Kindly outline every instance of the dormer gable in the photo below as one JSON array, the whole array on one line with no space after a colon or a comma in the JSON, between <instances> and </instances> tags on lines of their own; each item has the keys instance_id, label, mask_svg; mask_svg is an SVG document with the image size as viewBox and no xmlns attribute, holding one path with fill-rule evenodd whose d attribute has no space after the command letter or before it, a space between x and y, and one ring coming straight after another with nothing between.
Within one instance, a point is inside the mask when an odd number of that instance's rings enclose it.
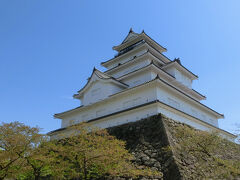
<instances>
[{"instance_id":1,"label":"dormer gable","mask_svg":"<svg viewBox=\"0 0 240 180\"><path fill-rule=\"evenodd\" d=\"M81 100L83 106L84 104L84 106L90 104L91 104L104 99L111 95L120 91L128 87L128 85L120 81L119 81L112 77L94 68L94 69L87 83L83 88L78 91L78 93L73 95L74 98Z\"/></svg>"}]
</instances>

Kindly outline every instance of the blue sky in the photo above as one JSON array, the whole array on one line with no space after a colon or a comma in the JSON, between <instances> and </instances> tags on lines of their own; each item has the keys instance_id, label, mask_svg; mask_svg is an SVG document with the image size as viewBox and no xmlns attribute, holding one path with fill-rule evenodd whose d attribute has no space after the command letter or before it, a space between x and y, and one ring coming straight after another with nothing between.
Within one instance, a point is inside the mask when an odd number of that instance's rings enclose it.
<instances>
[{"instance_id":1,"label":"blue sky","mask_svg":"<svg viewBox=\"0 0 240 180\"><path fill-rule=\"evenodd\" d=\"M240 2L236 0L225 1L221 0L203 0L199 1L185 0L165 1L149 0L145 1L135 0L123 0L119 1L105 0L101 1L61 0L0 0L0 122L19 121L32 126L40 126L44 132L60 128L60 120L52 118L54 114L79 106L79 102L72 99L72 95L84 86L94 66L104 71L99 63L113 57L115 53L111 47L117 45L124 39L131 26L135 32L140 32L144 29L146 33L169 50L165 55L172 59L179 57L183 65L199 76L199 80L194 82L193 88L207 96L207 100L202 102L225 115L225 119L219 121L221 128L233 132L237 123L240 124L239 112L240 108L240 82L239 78L240 56L240 50L239 46L240 40Z\"/></svg>"}]
</instances>

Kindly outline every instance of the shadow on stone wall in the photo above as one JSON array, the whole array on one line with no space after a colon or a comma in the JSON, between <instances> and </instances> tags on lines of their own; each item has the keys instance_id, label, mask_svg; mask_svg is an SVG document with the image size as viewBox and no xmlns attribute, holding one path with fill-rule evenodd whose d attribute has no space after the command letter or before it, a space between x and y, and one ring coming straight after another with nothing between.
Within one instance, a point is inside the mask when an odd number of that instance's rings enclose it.
<instances>
[{"instance_id":1,"label":"shadow on stone wall","mask_svg":"<svg viewBox=\"0 0 240 180\"><path fill-rule=\"evenodd\" d=\"M163 173L163 179L169 179L173 180L177 179L181 179L181 175L173 157L172 151L168 148L170 145L165 126L161 115L160 115L153 116L146 119L131 123L126 124L108 129L109 133L115 136L119 139L126 141L126 146L129 151L133 154L135 158L133 161L139 168L149 167L153 170L157 170Z\"/></svg>"}]
</instances>

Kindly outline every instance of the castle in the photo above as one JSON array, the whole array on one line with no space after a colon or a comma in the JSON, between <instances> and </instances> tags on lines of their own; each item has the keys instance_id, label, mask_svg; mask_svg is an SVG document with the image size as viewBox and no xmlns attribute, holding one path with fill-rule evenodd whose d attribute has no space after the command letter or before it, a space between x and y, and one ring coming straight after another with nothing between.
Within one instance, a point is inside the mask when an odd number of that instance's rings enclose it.
<instances>
[{"instance_id":1,"label":"castle","mask_svg":"<svg viewBox=\"0 0 240 180\"><path fill-rule=\"evenodd\" d=\"M197 129L208 131L216 131L226 138L231 139L235 138L234 135L219 128L218 123L218 119L224 118L224 115L219 113L203 104L200 101L207 98L192 88L192 82L199 77L182 65L179 59L170 60L163 53L168 51L152 39L144 31L136 34L131 28L128 34L121 44L113 47L118 53L110 60L100 64L107 69L104 73L94 68L85 86L72 96L82 102L79 107L60 113L54 115L55 118L62 119L61 128L48 133L53 139L60 133L66 131L68 127L81 122L86 122L90 125L102 128L107 128L135 121L161 113L174 120L185 123Z\"/></svg>"}]
</instances>

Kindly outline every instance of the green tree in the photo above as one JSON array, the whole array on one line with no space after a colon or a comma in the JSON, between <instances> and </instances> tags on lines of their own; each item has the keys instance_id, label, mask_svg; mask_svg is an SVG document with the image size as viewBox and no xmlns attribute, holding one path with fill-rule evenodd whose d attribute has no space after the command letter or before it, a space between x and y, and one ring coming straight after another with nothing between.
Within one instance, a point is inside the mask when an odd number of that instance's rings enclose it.
<instances>
[{"instance_id":1,"label":"green tree","mask_svg":"<svg viewBox=\"0 0 240 180\"><path fill-rule=\"evenodd\" d=\"M125 148L125 143L108 134L106 130L91 129L89 132L87 124L81 124L68 129L69 131L64 137L68 134L68 138L63 138L59 140L49 141L48 137L39 133L39 128L33 128L18 122L14 122L12 123L2 123L0 127L0 179L10 178L17 179L32 179L36 180L43 179L65 179L78 178L87 180L88 179L99 178L105 176L122 176L135 177L143 175L149 176L162 174L157 172L153 172L148 169L142 170L138 170L131 162L132 156Z\"/></svg>"},{"instance_id":2,"label":"green tree","mask_svg":"<svg viewBox=\"0 0 240 180\"><path fill-rule=\"evenodd\" d=\"M240 146L227 140L222 138L216 133L210 133L203 131L196 130L189 127L186 126L182 127L178 127L176 132L176 136L179 142L178 151L182 152L182 156L187 154L186 159L193 159L196 166L198 170L199 177L205 178L222 179L229 179L233 178L240 177L240 158L239 154L240 150Z\"/></svg>"},{"instance_id":3,"label":"green tree","mask_svg":"<svg viewBox=\"0 0 240 180\"><path fill-rule=\"evenodd\" d=\"M25 161L21 176L18 177L21 179L32 179L37 180L45 178L58 179L64 179L64 170L65 170L67 166L65 165L63 161L58 158L59 154L59 146L56 146L56 144L50 141L45 141L44 139L38 147L32 149L30 153L26 156L22 157Z\"/></svg>"},{"instance_id":4,"label":"green tree","mask_svg":"<svg viewBox=\"0 0 240 180\"><path fill-rule=\"evenodd\" d=\"M39 133L39 128L35 127L30 127L18 122L14 122L12 123L2 123L0 127L0 179L9 178L32 179L38 179L52 175L58 168L53 166L55 161L55 157L56 153L54 153L55 145L48 141L48 137L43 135ZM57 174L60 175L60 173Z\"/></svg>"},{"instance_id":5,"label":"green tree","mask_svg":"<svg viewBox=\"0 0 240 180\"><path fill-rule=\"evenodd\" d=\"M85 123L80 125L75 126L68 130L72 132L68 138L60 140L58 143L61 146L63 150L61 155L63 159L69 163L69 167L67 174L70 175L70 178L78 178L86 180L88 179L97 178L108 175L113 176L125 176L134 177L142 175L159 175L159 173L150 171L149 169L143 170L138 170L131 162L132 157L130 153L125 149L125 142L121 141L117 139L113 136L109 135L106 130L91 129L90 133Z\"/></svg>"},{"instance_id":6,"label":"green tree","mask_svg":"<svg viewBox=\"0 0 240 180\"><path fill-rule=\"evenodd\" d=\"M13 178L17 176L24 164L25 163L24 156L28 155L33 148L33 146L37 146L41 140L39 139L42 139L42 135L39 134L39 128L30 128L30 127L18 122L15 122L11 123L3 123L0 127L0 150L1 148L0 155L0 179L9 178Z\"/></svg>"}]
</instances>

